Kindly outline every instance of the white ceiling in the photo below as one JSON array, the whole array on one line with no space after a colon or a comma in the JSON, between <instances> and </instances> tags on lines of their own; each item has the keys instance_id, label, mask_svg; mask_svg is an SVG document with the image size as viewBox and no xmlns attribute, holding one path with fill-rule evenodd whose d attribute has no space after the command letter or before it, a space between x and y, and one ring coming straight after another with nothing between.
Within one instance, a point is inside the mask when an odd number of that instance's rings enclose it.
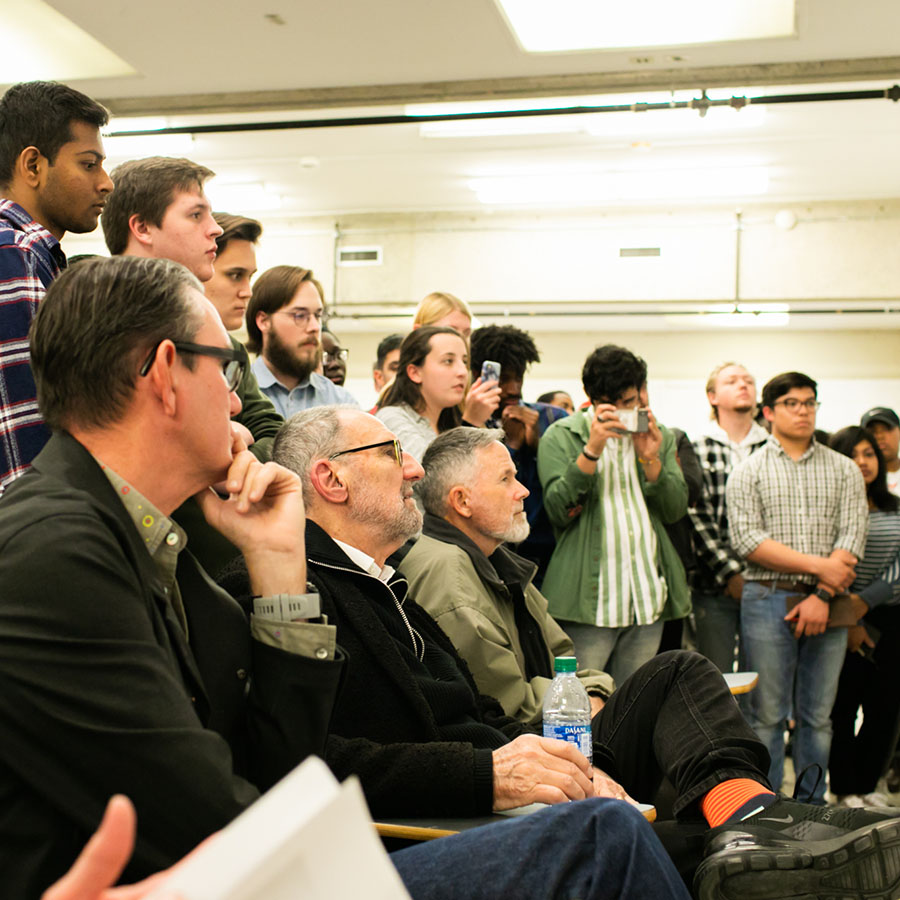
<instances>
[{"instance_id":1,"label":"white ceiling","mask_svg":"<svg viewBox=\"0 0 900 900\"><path fill-rule=\"evenodd\" d=\"M461 0L440 4L415 0L301 2L282 0L261 6L252 3L158 0L151 5L118 0L88 4L74 0L51 0L54 6L136 68L137 77L83 81L74 84L115 109L165 114L158 124L222 123L362 114L402 113L405 99L562 93L561 84L596 94L635 85L697 88L717 85L752 94L801 91L851 88L847 74L884 89L900 79L900 4L895 0L798 0L797 36L791 39L663 49L563 54L527 54L519 49L493 0ZM770 105L754 125L745 122L760 110L712 110L706 120L688 112L688 123L675 125L675 113L579 116L578 131L563 134L425 139L416 125L390 125L196 136L181 153L214 167L222 182L258 184L250 193L279 204L282 214L475 209L479 204L469 182L485 172L516 171L533 177L561 171L585 174L766 167L769 178L768 193L753 197L736 192L720 202L790 202L900 196L900 105L886 100ZM702 191L679 202L707 204L711 199ZM154 149L113 151L120 156L147 155ZM248 200L240 212L263 213ZM590 198L591 205L611 205L611 199ZM522 196L523 205L546 205ZM286 24L272 24L272 13Z\"/></svg>"}]
</instances>

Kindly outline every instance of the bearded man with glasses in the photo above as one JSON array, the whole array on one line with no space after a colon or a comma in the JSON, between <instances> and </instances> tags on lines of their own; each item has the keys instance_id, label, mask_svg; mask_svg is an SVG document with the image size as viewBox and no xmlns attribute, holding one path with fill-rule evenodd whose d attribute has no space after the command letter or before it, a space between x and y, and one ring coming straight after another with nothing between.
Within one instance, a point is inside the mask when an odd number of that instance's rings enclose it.
<instances>
[{"instance_id":1,"label":"bearded man with glasses","mask_svg":"<svg viewBox=\"0 0 900 900\"><path fill-rule=\"evenodd\" d=\"M830 717L846 647L846 627L837 627L830 604L851 585L865 542L868 519L865 485L854 462L817 442L814 436L818 403L816 382L800 372L786 372L771 379L762 390L763 414L772 427L769 441L736 468L727 481L726 496L731 542L736 552L747 560L741 604L741 642L745 651L747 668L759 672L759 685L749 696L748 719L772 756L768 777L776 788L782 783L785 751L783 735L792 712L797 722L794 740L794 760L799 788L810 792L813 802L824 803L825 783L813 770L803 777L803 769L817 763L823 774L827 767L832 733Z\"/></svg>"},{"instance_id":2,"label":"bearded man with glasses","mask_svg":"<svg viewBox=\"0 0 900 900\"><path fill-rule=\"evenodd\" d=\"M323 405L358 405L354 397L344 388L317 371L322 361L322 323L324 314L323 289L310 270L296 266L280 265L267 270L255 282L246 314L249 352L260 354L251 367L263 392L286 419L300 411Z\"/></svg>"}]
</instances>

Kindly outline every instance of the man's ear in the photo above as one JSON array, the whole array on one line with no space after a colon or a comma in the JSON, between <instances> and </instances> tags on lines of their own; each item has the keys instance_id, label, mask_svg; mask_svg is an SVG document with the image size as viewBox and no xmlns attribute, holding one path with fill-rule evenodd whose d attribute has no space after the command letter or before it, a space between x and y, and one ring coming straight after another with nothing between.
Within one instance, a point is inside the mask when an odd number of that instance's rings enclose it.
<instances>
[{"instance_id":1,"label":"man's ear","mask_svg":"<svg viewBox=\"0 0 900 900\"><path fill-rule=\"evenodd\" d=\"M323 498L326 502L334 504L341 504L346 502L348 498L348 490L329 461L325 459L318 459L312 463L309 472L310 483L317 494Z\"/></svg>"},{"instance_id":2,"label":"man's ear","mask_svg":"<svg viewBox=\"0 0 900 900\"><path fill-rule=\"evenodd\" d=\"M463 485L459 484L453 486L449 491L447 497L447 506L448 510L463 518L469 518L472 516L471 495L469 489Z\"/></svg>"},{"instance_id":3,"label":"man's ear","mask_svg":"<svg viewBox=\"0 0 900 900\"><path fill-rule=\"evenodd\" d=\"M174 344L170 341L164 341L157 347L155 358L147 374L146 379L166 415L173 417L177 414L177 379L175 369L177 354Z\"/></svg>"},{"instance_id":4,"label":"man's ear","mask_svg":"<svg viewBox=\"0 0 900 900\"><path fill-rule=\"evenodd\" d=\"M269 314L263 311L257 311L255 318L255 322L261 333L266 334L269 332L271 326Z\"/></svg>"},{"instance_id":5,"label":"man's ear","mask_svg":"<svg viewBox=\"0 0 900 900\"><path fill-rule=\"evenodd\" d=\"M128 226L130 235L143 246L148 247L152 245L152 235L149 224L138 214L132 214L128 220Z\"/></svg>"},{"instance_id":6,"label":"man's ear","mask_svg":"<svg viewBox=\"0 0 900 900\"><path fill-rule=\"evenodd\" d=\"M773 422L774 418L774 412L771 407L763 406L762 411L765 419L769 422Z\"/></svg>"},{"instance_id":7,"label":"man's ear","mask_svg":"<svg viewBox=\"0 0 900 900\"><path fill-rule=\"evenodd\" d=\"M28 187L34 190L39 188L49 163L37 147L29 146L22 150L17 157L14 166L13 178L18 178Z\"/></svg>"}]
</instances>

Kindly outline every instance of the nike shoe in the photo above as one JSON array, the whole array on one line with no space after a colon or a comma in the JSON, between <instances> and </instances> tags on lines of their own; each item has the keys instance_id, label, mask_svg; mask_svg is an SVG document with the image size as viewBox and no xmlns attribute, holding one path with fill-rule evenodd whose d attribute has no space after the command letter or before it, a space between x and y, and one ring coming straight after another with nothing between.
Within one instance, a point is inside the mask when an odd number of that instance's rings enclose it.
<instances>
[{"instance_id":1,"label":"nike shoe","mask_svg":"<svg viewBox=\"0 0 900 900\"><path fill-rule=\"evenodd\" d=\"M744 820L711 829L706 841L705 858L698 868L694 882L694 896L702 900L858 900L897 900L900 896L900 808L895 814L882 810L817 806L779 797L775 803Z\"/></svg>"}]
</instances>

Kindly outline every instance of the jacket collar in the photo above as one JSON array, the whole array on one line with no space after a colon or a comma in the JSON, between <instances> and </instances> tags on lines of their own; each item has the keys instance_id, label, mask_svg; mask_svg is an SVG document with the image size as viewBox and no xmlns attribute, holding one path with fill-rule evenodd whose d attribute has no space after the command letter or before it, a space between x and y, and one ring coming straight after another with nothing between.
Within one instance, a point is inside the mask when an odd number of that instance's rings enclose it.
<instances>
[{"instance_id":1,"label":"jacket collar","mask_svg":"<svg viewBox=\"0 0 900 900\"><path fill-rule=\"evenodd\" d=\"M519 584L524 592L530 584L537 570L537 566L521 557L502 544L488 558L473 541L460 530L442 518L426 512L423 523L423 533L429 537L458 547L468 555L480 579L494 589L503 593L508 593L507 582L513 581Z\"/></svg>"}]
</instances>

